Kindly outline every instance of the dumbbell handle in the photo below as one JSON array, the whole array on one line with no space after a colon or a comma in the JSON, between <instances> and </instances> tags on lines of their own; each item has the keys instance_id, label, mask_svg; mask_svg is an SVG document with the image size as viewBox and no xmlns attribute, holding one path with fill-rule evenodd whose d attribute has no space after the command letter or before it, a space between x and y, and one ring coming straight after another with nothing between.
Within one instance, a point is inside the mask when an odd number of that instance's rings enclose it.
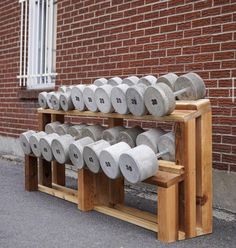
<instances>
[{"instance_id":1,"label":"dumbbell handle","mask_svg":"<svg viewBox=\"0 0 236 248\"><path fill-rule=\"evenodd\" d=\"M161 156L169 152L169 150L167 149L165 150L163 150L163 151L156 154L157 158L163 157Z\"/></svg>"},{"instance_id":2,"label":"dumbbell handle","mask_svg":"<svg viewBox=\"0 0 236 248\"><path fill-rule=\"evenodd\" d=\"M186 92L192 88L189 87L185 87L187 88L184 88L175 92L174 91L174 96L177 96L181 94Z\"/></svg>"}]
</instances>

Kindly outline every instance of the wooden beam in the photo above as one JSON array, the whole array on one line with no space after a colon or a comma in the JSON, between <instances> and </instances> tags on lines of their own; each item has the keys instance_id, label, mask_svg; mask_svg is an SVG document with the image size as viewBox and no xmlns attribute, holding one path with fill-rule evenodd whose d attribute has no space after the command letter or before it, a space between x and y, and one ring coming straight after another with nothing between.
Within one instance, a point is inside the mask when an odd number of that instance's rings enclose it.
<instances>
[{"instance_id":1,"label":"wooden beam","mask_svg":"<svg viewBox=\"0 0 236 248\"><path fill-rule=\"evenodd\" d=\"M179 123L175 125L176 143L176 164L180 164L184 166L185 173L184 174L184 181L180 184L179 195L180 206L179 207L179 213L180 229L184 230L186 238L196 237L196 153L195 122L195 118L185 123Z\"/></svg>"},{"instance_id":2,"label":"wooden beam","mask_svg":"<svg viewBox=\"0 0 236 248\"><path fill-rule=\"evenodd\" d=\"M112 208L105 206L98 205L94 207L94 211L95 210L101 213L114 217L119 219L136 225L152 231L157 232L158 231L158 227L157 223L152 222L139 217L137 217L128 213Z\"/></svg>"},{"instance_id":3,"label":"wooden beam","mask_svg":"<svg viewBox=\"0 0 236 248\"><path fill-rule=\"evenodd\" d=\"M166 188L158 187L158 215L157 220L158 218L158 225L159 229L158 234L158 240L169 243L178 240L178 229L179 231L178 224L178 184L175 184L168 188Z\"/></svg>"},{"instance_id":4,"label":"wooden beam","mask_svg":"<svg viewBox=\"0 0 236 248\"><path fill-rule=\"evenodd\" d=\"M196 130L197 143L196 158L196 162L197 190L197 226L201 228L204 233L212 233L212 218L213 220L212 211L212 118L211 111L210 111L197 118L197 123Z\"/></svg>"},{"instance_id":5,"label":"wooden beam","mask_svg":"<svg viewBox=\"0 0 236 248\"><path fill-rule=\"evenodd\" d=\"M39 158L39 166L41 174L41 180L42 180L40 184L42 184L43 186L50 187L51 189L52 185L52 175L51 162L49 162L41 158Z\"/></svg>"},{"instance_id":6,"label":"wooden beam","mask_svg":"<svg viewBox=\"0 0 236 248\"><path fill-rule=\"evenodd\" d=\"M159 186L165 188L167 188L184 180L184 175L176 174L162 171L158 171L156 175L156 176L151 177L145 180L144 183L147 183Z\"/></svg>"},{"instance_id":7,"label":"wooden beam","mask_svg":"<svg viewBox=\"0 0 236 248\"><path fill-rule=\"evenodd\" d=\"M37 158L33 156L27 156L26 154L25 159L25 190L28 191L37 191L38 189L38 171Z\"/></svg>"},{"instance_id":8,"label":"wooden beam","mask_svg":"<svg viewBox=\"0 0 236 248\"><path fill-rule=\"evenodd\" d=\"M178 174L183 174L184 172L184 166L180 165L176 165L176 163L174 162L162 160L158 160L159 166L159 170L161 171L173 173Z\"/></svg>"}]
</instances>

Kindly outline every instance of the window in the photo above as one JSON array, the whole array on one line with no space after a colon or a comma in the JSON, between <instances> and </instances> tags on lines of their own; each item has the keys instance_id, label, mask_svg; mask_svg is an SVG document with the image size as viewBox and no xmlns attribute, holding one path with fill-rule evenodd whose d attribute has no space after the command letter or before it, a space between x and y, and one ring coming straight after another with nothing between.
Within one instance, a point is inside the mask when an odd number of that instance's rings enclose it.
<instances>
[{"instance_id":1,"label":"window","mask_svg":"<svg viewBox=\"0 0 236 248\"><path fill-rule=\"evenodd\" d=\"M56 17L57 5L55 0L19 0L21 7L21 15L20 38L20 72L18 77L20 86L27 87L27 89L33 89L52 88L55 86L56 68Z\"/></svg>"}]
</instances>

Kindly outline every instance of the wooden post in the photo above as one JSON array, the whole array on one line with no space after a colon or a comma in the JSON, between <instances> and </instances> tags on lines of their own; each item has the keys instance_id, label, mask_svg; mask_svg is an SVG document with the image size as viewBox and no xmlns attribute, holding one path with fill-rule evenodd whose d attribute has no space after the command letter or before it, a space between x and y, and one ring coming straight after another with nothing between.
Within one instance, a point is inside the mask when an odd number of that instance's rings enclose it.
<instances>
[{"instance_id":1,"label":"wooden post","mask_svg":"<svg viewBox=\"0 0 236 248\"><path fill-rule=\"evenodd\" d=\"M201 228L203 233L212 233L212 118L211 111L208 112L197 118L196 134L197 140L196 160L197 188L197 226Z\"/></svg>"},{"instance_id":2,"label":"wooden post","mask_svg":"<svg viewBox=\"0 0 236 248\"><path fill-rule=\"evenodd\" d=\"M43 159L39 159L39 167L42 174L41 175L42 182L39 184L42 184L43 186L50 187L51 189L52 185L52 173L51 162L49 162Z\"/></svg>"},{"instance_id":3,"label":"wooden post","mask_svg":"<svg viewBox=\"0 0 236 248\"><path fill-rule=\"evenodd\" d=\"M169 243L178 240L178 187L178 183L175 184L171 186L172 187L166 188L158 187L158 220L157 218L158 226L158 240Z\"/></svg>"},{"instance_id":4,"label":"wooden post","mask_svg":"<svg viewBox=\"0 0 236 248\"><path fill-rule=\"evenodd\" d=\"M196 135L195 124L195 118L183 123L178 123L175 125L176 145L176 164L180 164L184 166L185 171L184 176L184 182L180 183L179 196L179 210L180 208L179 215L180 227L185 233L186 238L196 237L196 140L195 133Z\"/></svg>"},{"instance_id":5,"label":"wooden post","mask_svg":"<svg viewBox=\"0 0 236 248\"><path fill-rule=\"evenodd\" d=\"M53 183L63 186L65 186L66 181L65 178L65 165L60 164L56 161L53 161L52 164L52 179ZM51 117L51 122L60 121L58 122L64 123L64 115L60 115L52 114Z\"/></svg>"},{"instance_id":6,"label":"wooden post","mask_svg":"<svg viewBox=\"0 0 236 248\"><path fill-rule=\"evenodd\" d=\"M94 206L95 198L95 179L94 174L87 169L82 169L78 171L78 208L82 211L88 211L93 210Z\"/></svg>"},{"instance_id":7,"label":"wooden post","mask_svg":"<svg viewBox=\"0 0 236 248\"><path fill-rule=\"evenodd\" d=\"M26 155L25 158L25 190L28 191L37 191L38 189L38 171L37 158L33 156L30 156Z\"/></svg>"},{"instance_id":8,"label":"wooden post","mask_svg":"<svg viewBox=\"0 0 236 248\"><path fill-rule=\"evenodd\" d=\"M45 129L46 124L51 122L51 115L49 114L42 113L38 113L38 125L39 125L38 127L39 131L44 131ZM43 179L44 181L43 176L44 178L43 174L43 170L42 172L44 161L43 163L42 158L39 158L38 174L38 178L39 184L43 184Z\"/></svg>"}]
</instances>

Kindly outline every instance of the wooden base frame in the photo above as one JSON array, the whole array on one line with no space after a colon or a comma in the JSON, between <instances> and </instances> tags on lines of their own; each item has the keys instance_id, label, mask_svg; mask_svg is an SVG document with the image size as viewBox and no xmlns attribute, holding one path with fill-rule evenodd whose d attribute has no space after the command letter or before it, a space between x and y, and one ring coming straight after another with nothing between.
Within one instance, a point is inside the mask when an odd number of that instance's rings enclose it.
<instances>
[{"instance_id":1,"label":"wooden base frame","mask_svg":"<svg viewBox=\"0 0 236 248\"><path fill-rule=\"evenodd\" d=\"M112 180L106 177L104 173L94 174L86 169L78 171L78 190L69 189L65 187L65 165L61 165L55 162L49 163L42 159L38 159L32 156L25 156L25 189L28 191L40 191L59 198L75 203L81 211L87 211L94 210L134 224L155 232L159 240L167 243L211 233L212 231L212 135L211 112L209 100L200 100L196 101L178 101L175 112L169 116L158 118L151 116L134 117L136 116L72 111L68 112L39 109L39 130L43 130L47 123L58 120L64 122L64 115L83 116L95 116L104 118L108 118L108 126L110 127L123 124L123 119L135 119L169 121L175 122L176 150L176 162L160 161L160 169L156 176L152 177L144 182L156 185L158 190L158 202L156 215L133 208L128 207L124 205L124 183L123 179Z\"/></svg>"}]
</instances>

